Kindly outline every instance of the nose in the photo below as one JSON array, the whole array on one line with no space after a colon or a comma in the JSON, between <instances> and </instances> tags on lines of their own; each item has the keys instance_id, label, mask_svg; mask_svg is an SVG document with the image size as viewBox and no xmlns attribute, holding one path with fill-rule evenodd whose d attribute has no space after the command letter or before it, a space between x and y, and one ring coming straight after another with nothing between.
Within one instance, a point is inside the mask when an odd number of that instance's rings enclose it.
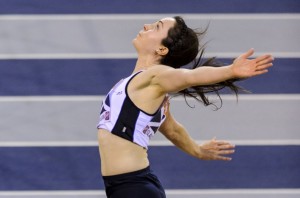
<instances>
[{"instance_id":1,"label":"nose","mask_svg":"<svg viewBox=\"0 0 300 198\"><path fill-rule=\"evenodd\" d=\"M147 31L147 26L148 25L144 24L144 31Z\"/></svg>"},{"instance_id":2,"label":"nose","mask_svg":"<svg viewBox=\"0 0 300 198\"><path fill-rule=\"evenodd\" d=\"M144 24L144 31L146 31L150 29L150 25L148 24Z\"/></svg>"}]
</instances>

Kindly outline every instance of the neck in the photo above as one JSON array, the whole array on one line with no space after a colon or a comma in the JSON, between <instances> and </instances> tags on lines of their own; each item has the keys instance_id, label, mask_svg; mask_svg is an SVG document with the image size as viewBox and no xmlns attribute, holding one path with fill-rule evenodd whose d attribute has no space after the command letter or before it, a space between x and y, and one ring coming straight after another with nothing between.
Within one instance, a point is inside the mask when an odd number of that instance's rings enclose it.
<instances>
[{"instance_id":1,"label":"neck","mask_svg":"<svg viewBox=\"0 0 300 198\"><path fill-rule=\"evenodd\" d=\"M138 71L147 69L152 66L155 65L159 64L157 60L152 56L140 56L139 54L134 70L134 72L137 72Z\"/></svg>"}]
</instances>

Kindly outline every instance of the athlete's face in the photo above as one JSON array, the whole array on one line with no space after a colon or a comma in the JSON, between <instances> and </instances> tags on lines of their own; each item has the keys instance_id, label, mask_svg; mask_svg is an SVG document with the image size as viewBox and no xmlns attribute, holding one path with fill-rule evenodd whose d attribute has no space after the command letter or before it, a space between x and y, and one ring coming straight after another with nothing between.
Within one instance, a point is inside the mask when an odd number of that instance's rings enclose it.
<instances>
[{"instance_id":1,"label":"athlete's face","mask_svg":"<svg viewBox=\"0 0 300 198\"><path fill-rule=\"evenodd\" d=\"M138 53L144 53L149 54L147 53L153 54L163 47L161 43L163 39L167 37L169 29L173 27L175 24L175 19L171 18L165 18L151 24L145 24L142 30L138 33L137 37L133 40L133 43Z\"/></svg>"}]
</instances>

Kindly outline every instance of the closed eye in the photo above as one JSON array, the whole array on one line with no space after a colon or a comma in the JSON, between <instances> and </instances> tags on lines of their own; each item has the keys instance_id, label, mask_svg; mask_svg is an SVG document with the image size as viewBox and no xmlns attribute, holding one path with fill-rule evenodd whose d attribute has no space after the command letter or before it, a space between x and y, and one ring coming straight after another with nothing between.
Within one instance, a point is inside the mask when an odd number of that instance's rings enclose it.
<instances>
[{"instance_id":1,"label":"closed eye","mask_svg":"<svg viewBox=\"0 0 300 198\"><path fill-rule=\"evenodd\" d=\"M159 25L160 23L163 28L163 22L162 21L158 21L157 24L157 29L161 28L159 26Z\"/></svg>"}]
</instances>

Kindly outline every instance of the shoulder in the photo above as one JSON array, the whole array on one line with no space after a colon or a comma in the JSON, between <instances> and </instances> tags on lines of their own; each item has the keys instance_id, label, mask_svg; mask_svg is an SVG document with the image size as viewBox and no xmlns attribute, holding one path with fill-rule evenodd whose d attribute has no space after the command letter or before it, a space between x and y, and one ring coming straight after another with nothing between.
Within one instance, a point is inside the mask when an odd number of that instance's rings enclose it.
<instances>
[{"instance_id":1,"label":"shoulder","mask_svg":"<svg viewBox=\"0 0 300 198\"><path fill-rule=\"evenodd\" d=\"M162 65L155 65L143 70L140 71L142 72L138 72L138 74L133 77L130 83L132 88L136 89L135 90L151 86L153 85L153 79L154 79L161 73L168 70L173 69L173 68L168 66Z\"/></svg>"},{"instance_id":2,"label":"shoulder","mask_svg":"<svg viewBox=\"0 0 300 198\"><path fill-rule=\"evenodd\" d=\"M136 78L139 78L144 81L149 81L150 79L150 81L157 76L166 71L173 70L174 70L174 68L164 65L155 65L153 66L152 66L146 69L147 70L141 70L143 71L139 73Z\"/></svg>"},{"instance_id":3,"label":"shoulder","mask_svg":"<svg viewBox=\"0 0 300 198\"><path fill-rule=\"evenodd\" d=\"M173 92L177 92L190 86L189 79L191 75L190 75L192 70L183 68L179 68L177 69L170 67L162 65L160 65L152 68L154 73L151 80L151 84L154 85L159 86L163 93L164 92L169 93Z\"/></svg>"},{"instance_id":4,"label":"shoulder","mask_svg":"<svg viewBox=\"0 0 300 198\"><path fill-rule=\"evenodd\" d=\"M156 90L163 93L167 93L177 91L188 86L189 85L186 80L186 75L189 70L185 69L175 69L169 66L163 65L155 65L142 72L133 79L133 83L136 88L138 89L148 87L155 87Z\"/></svg>"},{"instance_id":5,"label":"shoulder","mask_svg":"<svg viewBox=\"0 0 300 198\"><path fill-rule=\"evenodd\" d=\"M146 70L148 73L149 71L149 74L157 75L161 73L162 72L170 70L175 70L175 69L169 66L165 65L155 65L151 67Z\"/></svg>"}]
</instances>

